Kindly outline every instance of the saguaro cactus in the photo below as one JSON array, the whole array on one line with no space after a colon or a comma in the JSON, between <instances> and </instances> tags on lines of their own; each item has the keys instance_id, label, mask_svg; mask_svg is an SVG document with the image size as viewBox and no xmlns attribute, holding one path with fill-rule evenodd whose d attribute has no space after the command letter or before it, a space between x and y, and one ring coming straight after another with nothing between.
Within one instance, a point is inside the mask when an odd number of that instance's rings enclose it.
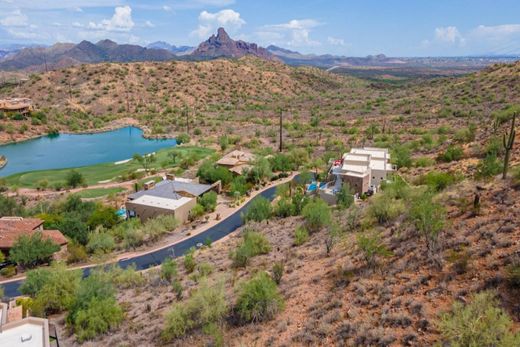
<instances>
[{"instance_id":1,"label":"saguaro cactus","mask_svg":"<svg viewBox=\"0 0 520 347\"><path fill-rule=\"evenodd\" d=\"M505 150L504 163L503 174L502 178L506 180L509 165L510 153L513 147L516 133L515 128L515 124L517 113L516 111L512 116L511 124L511 128L509 134L504 134L503 137L503 145Z\"/></svg>"}]
</instances>

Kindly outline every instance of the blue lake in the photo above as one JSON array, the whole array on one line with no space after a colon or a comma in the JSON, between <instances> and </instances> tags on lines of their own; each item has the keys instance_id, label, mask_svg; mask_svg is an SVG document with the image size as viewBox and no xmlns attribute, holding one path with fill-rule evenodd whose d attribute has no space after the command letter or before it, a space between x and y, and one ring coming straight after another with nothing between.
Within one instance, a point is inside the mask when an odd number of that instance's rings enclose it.
<instances>
[{"instance_id":1,"label":"blue lake","mask_svg":"<svg viewBox=\"0 0 520 347\"><path fill-rule=\"evenodd\" d=\"M62 134L52 137L46 136L31 140L0 146L0 155L7 156L8 164L0 170L0 176L8 176L16 173L39 170L78 167L107 162L119 161L131 158L134 153L144 154L153 152L166 147L171 147L176 145L175 139L152 140L144 138L142 130L134 127L125 127L114 131L92 134Z\"/></svg>"}]
</instances>

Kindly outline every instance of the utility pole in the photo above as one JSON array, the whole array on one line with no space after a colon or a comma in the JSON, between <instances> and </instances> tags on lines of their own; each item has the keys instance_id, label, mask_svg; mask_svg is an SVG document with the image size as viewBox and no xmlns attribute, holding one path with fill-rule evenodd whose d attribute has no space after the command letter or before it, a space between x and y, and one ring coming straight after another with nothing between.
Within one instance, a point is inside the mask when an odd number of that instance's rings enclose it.
<instances>
[{"instance_id":1,"label":"utility pole","mask_svg":"<svg viewBox=\"0 0 520 347\"><path fill-rule=\"evenodd\" d=\"M279 110L279 152L281 153L283 150L283 135L282 137L283 130L283 126L282 128L283 122L283 110L281 107Z\"/></svg>"}]
</instances>

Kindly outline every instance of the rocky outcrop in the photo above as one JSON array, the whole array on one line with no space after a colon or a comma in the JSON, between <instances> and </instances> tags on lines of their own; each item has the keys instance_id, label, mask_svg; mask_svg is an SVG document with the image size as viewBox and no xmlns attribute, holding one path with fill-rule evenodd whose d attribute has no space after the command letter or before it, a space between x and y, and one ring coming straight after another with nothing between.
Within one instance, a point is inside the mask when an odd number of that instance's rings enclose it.
<instances>
[{"instance_id":1,"label":"rocky outcrop","mask_svg":"<svg viewBox=\"0 0 520 347\"><path fill-rule=\"evenodd\" d=\"M219 28L216 35L212 35L209 39L201 43L195 51L190 55L195 58L202 58L208 59L222 57L239 58L247 55L251 55L270 60L278 60L278 58L266 49L254 43L250 43L240 40L236 41L230 38L224 28Z\"/></svg>"}]
</instances>

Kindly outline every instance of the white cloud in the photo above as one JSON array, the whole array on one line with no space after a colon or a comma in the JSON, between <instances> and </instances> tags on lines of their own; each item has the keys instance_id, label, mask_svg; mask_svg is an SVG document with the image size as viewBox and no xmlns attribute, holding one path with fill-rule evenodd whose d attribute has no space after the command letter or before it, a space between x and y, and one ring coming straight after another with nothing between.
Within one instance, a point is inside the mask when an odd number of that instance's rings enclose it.
<instances>
[{"instance_id":1,"label":"white cloud","mask_svg":"<svg viewBox=\"0 0 520 347\"><path fill-rule=\"evenodd\" d=\"M162 9L165 11L168 11L166 12L172 11L172 7L167 5L164 5L163 7L162 5Z\"/></svg>"},{"instance_id":2,"label":"white cloud","mask_svg":"<svg viewBox=\"0 0 520 347\"><path fill-rule=\"evenodd\" d=\"M332 37L330 35L327 39L327 42L332 45L340 46L344 46L345 44L345 43L344 39Z\"/></svg>"},{"instance_id":3,"label":"white cloud","mask_svg":"<svg viewBox=\"0 0 520 347\"><path fill-rule=\"evenodd\" d=\"M322 24L314 19L293 19L286 23L270 25L265 26L265 31L272 31L280 33L283 33L287 40L286 44L292 46L315 46L320 45L320 42L311 39L310 36L311 29L312 29Z\"/></svg>"},{"instance_id":4,"label":"white cloud","mask_svg":"<svg viewBox=\"0 0 520 347\"><path fill-rule=\"evenodd\" d=\"M128 32L133 28L135 24L132 19L132 10L130 6L124 6L120 7L116 7L114 14L111 19L105 19L98 23L93 22L89 22L88 27L89 29L102 31L113 32Z\"/></svg>"},{"instance_id":5,"label":"white cloud","mask_svg":"<svg viewBox=\"0 0 520 347\"><path fill-rule=\"evenodd\" d=\"M192 32L192 35L196 35L200 38L207 38L211 34L219 27L223 27L227 30L232 32L237 30L241 28L246 22L241 18L239 13L231 9L225 9L215 13L211 13L207 11L203 11L200 13L198 18L199 24L198 28Z\"/></svg>"},{"instance_id":6,"label":"white cloud","mask_svg":"<svg viewBox=\"0 0 520 347\"><path fill-rule=\"evenodd\" d=\"M154 28L155 26L151 21L147 20L146 20L144 24L144 27L150 28Z\"/></svg>"},{"instance_id":7,"label":"white cloud","mask_svg":"<svg viewBox=\"0 0 520 347\"><path fill-rule=\"evenodd\" d=\"M472 31L473 35L481 37L481 38L494 39L494 40L507 38L513 36L520 35L520 24L503 24L505 25L488 26L480 25Z\"/></svg>"},{"instance_id":8,"label":"white cloud","mask_svg":"<svg viewBox=\"0 0 520 347\"><path fill-rule=\"evenodd\" d=\"M16 9L1 19L0 20L0 25L7 27L26 27L29 25L28 21L28 17L24 14L18 9Z\"/></svg>"},{"instance_id":9,"label":"white cloud","mask_svg":"<svg viewBox=\"0 0 520 347\"><path fill-rule=\"evenodd\" d=\"M463 45L465 42L465 40L457 28L458 27L452 26L448 26L446 27L440 27L436 28L434 34L435 34L435 38L437 41L446 43L451 44L458 44L456 43Z\"/></svg>"}]
</instances>

